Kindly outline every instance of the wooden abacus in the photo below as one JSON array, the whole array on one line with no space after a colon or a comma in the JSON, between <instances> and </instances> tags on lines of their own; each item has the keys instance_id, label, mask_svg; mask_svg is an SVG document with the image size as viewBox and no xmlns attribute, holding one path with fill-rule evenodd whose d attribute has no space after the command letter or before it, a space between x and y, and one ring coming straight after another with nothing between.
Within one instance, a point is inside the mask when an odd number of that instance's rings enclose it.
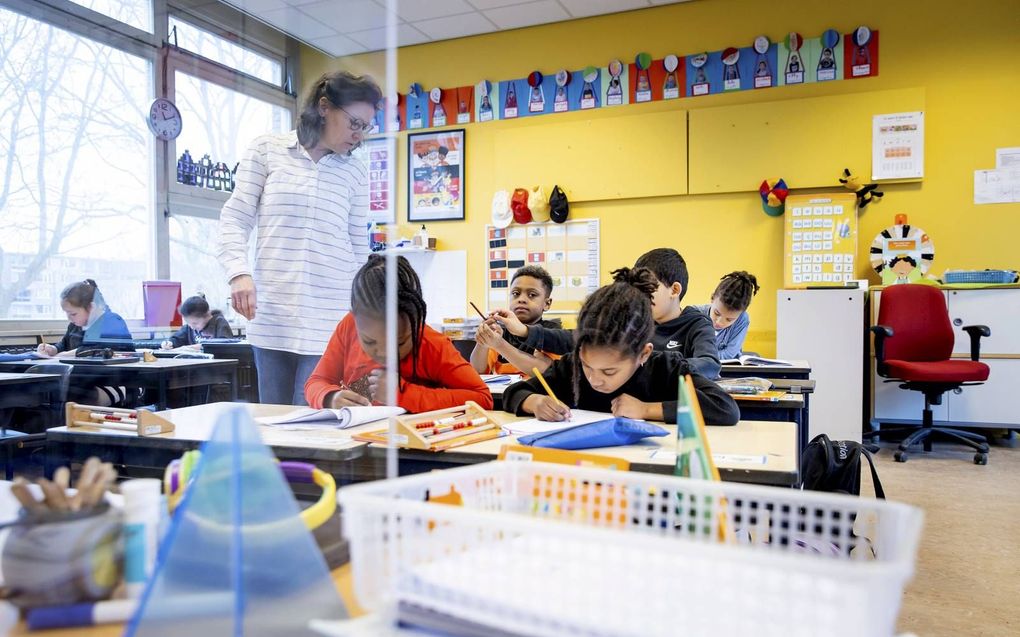
<instances>
[{"instance_id":1,"label":"wooden abacus","mask_svg":"<svg viewBox=\"0 0 1020 637\"><path fill-rule=\"evenodd\" d=\"M162 417L150 411L98 406L81 405L73 402L68 402L65 407L66 425L69 429L83 427L124 431L135 433L140 436L150 436L174 431L174 424Z\"/></svg>"},{"instance_id":2,"label":"wooden abacus","mask_svg":"<svg viewBox=\"0 0 1020 637\"><path fill-rule=\"evenodd\" d=\"M397 446L406 448L439 451L501 436L501 425L476 403L468 401L464 405L417 414L397 416L394 441ZM381 429L351 436L356 440L386 444L388 438L388 429Z\"/></svg>"}]
</instances>

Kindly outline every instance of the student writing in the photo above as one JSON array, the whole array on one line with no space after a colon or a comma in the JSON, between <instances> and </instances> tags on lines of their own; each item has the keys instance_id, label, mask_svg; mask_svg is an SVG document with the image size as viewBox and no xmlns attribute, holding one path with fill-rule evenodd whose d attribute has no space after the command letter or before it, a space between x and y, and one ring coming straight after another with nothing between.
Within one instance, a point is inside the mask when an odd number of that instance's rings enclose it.
<instances>
[{"instance_id":1,"label":"student writing","mask_svg":"<svg viewBox=\"0 0 1020 637\"><path fill-rule=\"evenodd\" d=\"M233 338L234 334L228 322L220 310L211 310L209 305L203 294L187 298L179 307L179 311L185 323L181 328L166 341L162 342L162 348L167 349L198 344L209 338Z\"/></svg>"},{"instance_id":2,"label":"student writing","mask_svg":"<svg viewBox=\"0 0 1020 637\"><path fill-rule=\"evenodd\" d=\"M760 289L755 276L745 271L736 271L723 276L712 295L710 304L694 306L712 321L719 356L722 360L739 358L751 322L746 311L753 297Z\"/></svg>"},{"instance_id":3,"label":"student writing","mask_svg":"<svg viewBox=\"0 0 1020 637\"><path fill-rule=\"evenodd\" d=\"M658 281L652 301L652 313L656 326L652 340L655 350L677 352L686 358L692 370L710 379L718 378L721 366L716 344L715 333L710 320L693 306L684 307L680 304L687 291L689 275L686 263L677 250L670 248L656 248L638 258L634 267L650 269Z\"/></svg>"},{"instance_id":4,"label":"student writing","mask_svg":"<svg viewBox=\"0 0 1020 637\"><path fill-rule=\"evenodd\" d=\"M320 361L305 384L305 397L312 408L337 407L381 403L386 400L387 390L384 366L386 357L387 327L385 320L386 258L373 254L354 277L351 295L351 311L337 326ZM456 349L450 340L426 325L426 307L418 276L405 258L400 255L397 260L397 344L399 364L399 385L397 389L397 405L413 413L461 405L470 399L486 410L493 407L492 396L478 374Z\"/></svg>"},{"instance_id":5,"label":"student writing","mask_svg":"<svg viewBox=\"0 0 1020 637\"><path fill-rule=\"evenodd\" d=\"M520 268L514 273L511 283L509 308L497 310L478 328L475 347L471 355L471 364L477 372L490 374L529 373L534 366L544 371L552 362L552 358L539 350L526 344L528 330L536 326L562 331L560 320L544 320L543 313L551 307L553 283L552 278L544 268L532 265Z\"/></svg>"},{"instance_id":6,"label":"student writing","mask_svg":"<svg viewBox=\"0 0 1020 637\"><path fill-rule=\"evenodd\" d=\"M570 408L609 412L617 416L676 423L678 384L680 377L692 372L687 360L675 352L654 350L651 340L655 329L652 317L651 299L657 284L655 276L645 268L624 268L613 272L614 282L599 289L586 300L579 314L573 351L553 363L543 375L554 393L565 405L546 394L538 379L534 378L511 385L503 394L504 410L518 414L532 414L541 420L558 421L570 419ZM732 425L739 421L739 411L733 399L714 383L700 375L692 374L693 380L700 405L707 424Z\"/></svg>"},{"instance_id":7,"label":"student writing","mask_svg":"<svg viewBox=\"0 0 1020 637\"><path fill-rule=\"evenodd\" d=\"M69 284L60 294L60 304L69 321L66 333L56 345L40 344L37 349L40 354L54 356L62 352L74 352L85 343L105 338L131 339L131 334L123 318L109 309L95 281L90 279Z\"/></svg>"}]
</instances>

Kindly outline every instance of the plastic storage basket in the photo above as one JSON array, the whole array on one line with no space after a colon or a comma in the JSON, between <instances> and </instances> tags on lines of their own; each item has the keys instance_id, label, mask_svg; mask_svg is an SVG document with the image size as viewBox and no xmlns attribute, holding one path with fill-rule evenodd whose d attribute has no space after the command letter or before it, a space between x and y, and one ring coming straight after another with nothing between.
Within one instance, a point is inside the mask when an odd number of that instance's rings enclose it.
<instances>
[{"instance_id":1,"label":"plastic storage basket","mask_svg":"<svg viewBox=\"0 0 1020 637\"><path fill-rule=\"evenodd\" d=\"M946 284L967 283L1004 284L1014 283L1017 279L1017 272L1008 270L960 271L948 270L943 273L943 279Z\"/></svg>"},{"instance_id":2,"label":"plastic storage basket","mask_svg":"<svg viewBox=\"0 0 1020 637\"><path fill-rule=\"evenodd\" d=\"M339 494L345 534L349 540L356 593L361 604L372 610L391 611L398 605L488 628L476 634L623 636L685 635L874 636L893 634L903 587L912 574L922 520L922 511L906 505L865 498L530 462L494 462L421 475L344 487ZM454 491L461 497L462 507L424 500Z\"/></svg>"}]
</instances>

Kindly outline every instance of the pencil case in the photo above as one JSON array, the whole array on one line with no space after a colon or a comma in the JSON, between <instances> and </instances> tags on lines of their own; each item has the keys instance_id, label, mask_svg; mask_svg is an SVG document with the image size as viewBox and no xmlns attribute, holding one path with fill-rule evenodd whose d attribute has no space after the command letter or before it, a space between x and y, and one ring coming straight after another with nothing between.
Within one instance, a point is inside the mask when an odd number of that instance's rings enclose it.
<instances>
[{"instance_id":1,"label":"pencil case","mask_svg":"<svg viewBox=\"0 0 1020 637\"><path fill-rule=\"evenodd\" d=\"M547 432L536 433L520 437L517 442L524 445L569 450L628 445L648 437L668 436L668 431L660 427L643 421L626 418L612 418L604 420Z\"/></svg>"}]
</instances>

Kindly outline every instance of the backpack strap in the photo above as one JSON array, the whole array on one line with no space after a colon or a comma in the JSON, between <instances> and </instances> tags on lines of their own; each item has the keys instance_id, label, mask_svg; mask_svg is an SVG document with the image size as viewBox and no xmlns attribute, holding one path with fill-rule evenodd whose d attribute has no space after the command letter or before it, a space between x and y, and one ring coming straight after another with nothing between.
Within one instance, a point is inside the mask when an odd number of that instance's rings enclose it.
<instances>
[{"instance_id":1,"label":"backpack strap","mask_svg":"<svg viewBox=\"0 0 1020 637\"><path fill-rule=\"evenodd\" d=\"M872 454L867 449L862 446L861 449L861 454L866 457L868 463L870 468L876 498L885 499L885 495L884 490L876 470Z\"/></svg>"}]
</instances>

